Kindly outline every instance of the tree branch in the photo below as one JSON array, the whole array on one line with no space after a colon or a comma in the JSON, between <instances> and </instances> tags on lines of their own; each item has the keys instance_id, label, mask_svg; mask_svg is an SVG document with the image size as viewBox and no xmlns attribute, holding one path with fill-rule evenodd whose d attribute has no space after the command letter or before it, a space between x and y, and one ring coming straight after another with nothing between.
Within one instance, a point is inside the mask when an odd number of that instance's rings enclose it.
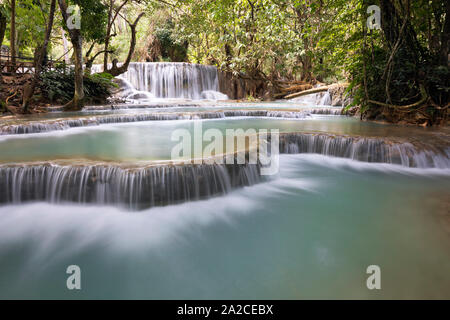
<instances>
[{"instance_id":1,"label":"tree branch","mask_svg":"<svg viewBox=\"0 0 450 320\"><path fill-rule=\"evenodd\" d=\"M111 69L107 70L104 71L114 76L117 76L126 72L133 56L136 44L136 27L140 19L144 16L144 12L143 12L139 14L139 15L136 19L132 25L129 21L128 23L131 29L132 35L131 39L130 46L127 58L123 65L119 67L117 66L117 62L116 58L113 62L113 65Z\"/></svg>"}]
</instances>

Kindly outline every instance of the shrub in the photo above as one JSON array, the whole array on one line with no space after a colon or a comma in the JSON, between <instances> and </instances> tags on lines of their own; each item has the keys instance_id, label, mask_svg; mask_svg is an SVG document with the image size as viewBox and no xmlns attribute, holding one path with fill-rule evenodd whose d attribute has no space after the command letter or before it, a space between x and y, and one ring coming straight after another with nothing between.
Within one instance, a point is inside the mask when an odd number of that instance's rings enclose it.
<instances>
[{"instance_id":1,"label":"shrub","mask_svg":"<svg viewBox=\"0 0 450 320\"><path fill-rule=\"evenodd\" d=\"M70 101L74 94L74 73L73 69L68 70L56 68L56 69L42 73L40 77L40 87L44 97L53 103L59 103L64 104ZM105 103L107 99L111 94L111 90L118 85L112 83L113 76L107 73L97 73L99 74L87 75L84 76L84 89L86 102L97 104Z\"/></svg>"}]
</instances>

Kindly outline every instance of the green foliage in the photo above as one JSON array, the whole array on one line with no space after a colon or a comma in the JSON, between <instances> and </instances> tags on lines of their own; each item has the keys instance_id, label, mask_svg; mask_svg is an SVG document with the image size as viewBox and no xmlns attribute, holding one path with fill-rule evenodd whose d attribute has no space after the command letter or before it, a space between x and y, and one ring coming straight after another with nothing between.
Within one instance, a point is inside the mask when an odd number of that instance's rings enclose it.
<instances>
[{"instance_id":1,"label":"green foliage","mask_svg":"<svg viewBox=\"0 0 450 320\"><path fill-rule=\"evenodd\" d=\"M186 41L182 43L177 42L176 38L174 34L174 24L171 19L167 19L162 25L156 27L155 32L156 37L161 45L161 58L167 60L167 59L174 62L183 62L187 60L187 43Z\"/></svg>"},{"instance_id":2,"label":"green foliage","mask_svg":"<svg viewBox=\"0 0 450 320\"><path fill-rule=\"evenodd\" d=\"M316 80L328 83L343 80L351 82L349 90L354 97L354 104L361 106L363 111L387 112L382 104L388 103L395 106L404 106L420 101L424 88L431 105L439 105L445 109L449 99L450 71L447 63L448 43L448 9L446 1L412 0L247 0L167 0L163 1L142 0L128 2L121 12L130 21L142 10L146 10L146 22L139 25L135 59L151 61L184 61L215 65L224 70L266 81L300 79L309 81ZM22 0L17 2L17 20L19 53L31 55L43 39L50 1ZM106 35L109 1L87 0L67 0L68 4L80 6L82 17L82 33L84 41L84 54L93 43L93 53L100 51ZM43 82L50 98L67 101L74 90L67 80L71 75L58 72L44 75ZM111 39L110 47L114 52L109 56L123 61L128 52L130 34L126 22L119 16L113 27L113 32L118 34ZM92 97L98 93L100 98L104 97L110 80L107 76L96 75L86 78L86 94ZM382 30L367 30L366 23L368 16L366 10L369 5L380 5L383 9ZM390 59L404 17L408 19L408 27L395 55ZM51 46L59 46L58 57L63 54L58 31L53 30ZM0 9L9 18L8 5L0 5ZM60 14L56 14L57 25L63 25ZM427 108L426 113L436 114ZM121 1L116 1L116 10ZM10 37L8 28L6 38Z\"/></svg>"},{"instance_id":3,"label":"green foliage","mask_svg":"<svg viewBox=\"0 0 450 320\"><path fill-rule=\"evenodd\" d=\"M104 43L106 35L106 30L108 15L107 6L100 1L96 0L71 0L72 4L79 6L81 10L81 30L83 37L86 42L94 41L99 44Z\"/></svg>"},{"instance_id":4,"label":"green foliage","mask_svg":"<svg viewBox=\"0 0 450 320\"><path fill-rule=\"evenodd\" d=\"M272 78L316 78L323 80L335 81L345 78L345 60L349 58L353 44L346 41L354 31L356 24L353 12L362 6L358 0L345 1L331 0L318 2L314 1L286 0L277 1L267 0L220 0L216 1L198 0L186 0L179 10L174 10L174 20L177 41L187 41L189 45L189 57L192 62L214 64L221 68L236 72L243 72L250 75Z\"/></svg>"},{"instance_id":5,"label":"green foliage","mask_svg":"<svg viewBox=\"0 0 450 320\"><path fill-rule=\"evenodd\" d=\"M399 1L384 2L394 5L389 12L384 12L400 20L396 23L384 23L381 30L366 31L366 35L362 32L364 27L364 20L359 22L361 32L356 32L347 42L351 40L357 44L355 54L351 56L350 62L347 66L352 81L351 88L354 98L354 104L361 106L361 112L367 112L368 119L386 119L392 121L397 121L408 116L418 116L423 122L426 117L429 123L442 121L437 117L444 116L437 111L433 105L426 104L430 101L444 107L449 101L450 70L447 64L443 65L439 55L441 46L438 40L441 36L445 15L444 2L434 1L417 0L411 2L411 13L405 13ZM427 103L408 110L401 110L396 106L409 106L421 101L424 97L424 92L427 97ZM408 22L402 34L400 27L403 23L405 15L408 17ZM391 105L391 107L385 107L368 100ZM392 57L393 48L398 43L398 49ZM390 41L388 35L397 35ZM359 16L365 18L364 12L360 12ZM369 1L361 1L365 5L369 5ZM401 34L400 42L398 35Z\"/></svg>"},{"instance_id":6,"label":"green foliage","mask_svg":"<svg viewBox=\"0 0 450 320\"><path fill-rule=\"evenodd\" d=\"M30 0L24 0L20 1L16 1L16 25L17 39L16 39L19 50L18 54L21 54L27 56L33 56L35 48L42 43L45 35L46 26L45 23L48 13L50 5L44 2L43 0L40 6L38 1ZM6 35L9 40L10 38L10 28L8 28ZM10 20L10 12L8 12L8 20Z\"/></svg>"},{"instance_id":7,"label":"green foliage","mask_svg":"<svg viewBox=\"0 0 450 320\"><path fill-rule=\"evenodd\" d=\"M72 99L74 92L74 74L73 70L65 70L61 68L43 73L41 75L40 87L45 97L51 102L64 104L68 102ZM107 73L100 73L86 76L84 76L84 90L87 102L92 103L104 103L111 94L111 90L118 86L112 82L113 76Z\"/></svg>"},{"instance_id":8,"label":"green foliage","mask_svg":"<svg viewBox=\"0 0 450 320\"><path fill-rule=\"evenodd\" d=\"M427 66L425 72L427 76L427 90L435 102L440 105L446 105L450 99L450 68L447 64L447 66L431 64Z\"/></svg>"}]
</instances>

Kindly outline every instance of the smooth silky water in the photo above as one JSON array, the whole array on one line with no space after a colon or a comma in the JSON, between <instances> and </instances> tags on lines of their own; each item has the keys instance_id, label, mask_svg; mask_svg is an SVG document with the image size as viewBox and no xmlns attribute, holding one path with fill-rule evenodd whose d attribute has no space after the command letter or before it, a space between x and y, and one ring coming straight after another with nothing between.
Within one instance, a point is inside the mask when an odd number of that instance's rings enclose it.
<instances>
[{"instance_id":1,"label":"smooth silky water","mask_svg":"<svg viewBox=\"0 0 450 320\"><path fill-rule=\"evenodd\" d=\"M450 298L450 227L449 206L450 174L449 170L411 169L393 165L365 163L313 155L286 155L281 157L281 173L269 182L238 190L222 197L136 212L122 211L113 207L82 206L66 204L56 205L41 203L0 207L0 298L129 298L172 299L218 299L389 298ZM66 289L66 266L78 264L82 271L82 291L71 292ZM380 265L382 272L382 291L369 291L366 287L366 267L373 264Z\"/></svg>"},{"instance_id":2,"label":"smooth silky water","mask_svg":"<svg viewBox=\"0 0 450 320\"><path fill-rule=\"evenodd\" d=\"M327 107L321 106L313 107L309 105L295 104L289 105L277 103L224 103L205 101L200 101L193 103L170 103L166 102L162 104L129 104L94 106L80 112L54 112L43 114L26 115L11 117L5 117L0 124L0 135L19 134L37 133L68 129L74 127L92 126L101 124L118 123L125 123L162 120L213 119L243 117L256 117L281 118L298 119L307 118L317 114L334 115L340 115L343 109L342 107Z\"/></svg>"},{"instance_id":3,"label":"smooth silky water","mask_svg":"<svg viewBox=\"0 0 450 320\"><path fill-rule=\"evenodd\" d=\"M363 122L343 116L321 116L314 113L339 114L341 109L314 105L309 102L247 103L168 100L142 104L92 108L78 113L56 113L0 121L0 182L0 298L63 299L145 298L154 299L409 299L450 298L450 133L448 128L434 129L414 128ZM258 178L256 167L190 166L140 167L171 159L171 150L178 142L170 140L174 129L186 129L192 134L200 123L204 129L279 129L282 134L280 170L276 176ZM127 94L139 94L148 89L148 96L196 99L218 96L217 72L213 69L179 64L133 64L124 78L134 86ZM369 291L366 286L366 268L371 265L380 265L382 290ZM69 291L66 286L68 265L80 265L82 290ZM201 112L220 113L234 110L233 117L195 120ZM270 110L265 116L242 112ZM102 122L100 117L111 117Z\"/></svg>"},{"instance_id":4,"label":"smooth silky water","mask_svg":"<svg viewBox=\"0 0 450 320\"><path fill-rule=\"evenodd\" d=\"M258 131L262 129L278 129L282 133L294 132L325 133L341 135L363 136L379 138L386 137L401 141L409 137L423 141L436 143L441 140L448 141L448 135L441 136L441 131L433 130L424 130L416 128L403 128L395 126L361 122L354 118L335 116L313 116L309 118L296 120L290 119L274 119L262 117L240 118L209 120L152 121L135 123L111 124L92 127L74 128L62 131L22 135L10 135L0 136L0 163L13 162L45 161L57 159L85 159L109 161L127 161L170 160L172 148L178 144L180 140L172 141L172 133L177 129L187 129L195 140L194 130L196 123L201 125L203 132L211 128L221 130L225 135L227 129L254 129ZM201 156L194 153L194 157Z\"/></svg>"},{"instance_id":5,"label":"smooth silky water","mask_svg":"<svg viewBox=\"0 0 450 320\"><path fill-rule=\"evenodd\" d=\"M381 130L377 125L361 124L358 120L342 117L317 117L312 120L298 120L255 118L238 118L219 120L152 121L146 122L104 125L96 127L75 128L63 131L24 135L16 135L0 136L0 161L4 162L33 161L43 161L57 159L83 158L97 160L121 161L160 160L171 160L171 149L180 142L172 140L172 133L177 129L185 129L189 131L194 139L194 132L195 124L201 123L203 132L211 128L220 130L225 134L227 129L278 129L282 132L307 131L361 134L368 131L372 128ZM366 131L361 129L366 127Z\"/></svg>"},{"instance_id":6,"label":"smooth silky water","mask_svg":"<svg viewBox=\"0 0 450 320\"><path fill-rule=\"evenodd\" d=\"M219 298L227 299L246 298L265 299L336 298L450 298L450 218L449 211L450 169L419 169L387 164L375 164L308 154L309 155L281 155L280 174L261 184L236 190L227 195L206 200L133 212L108 206L36 203L0 206L0 298L149 298L160 299ZM170 135L175 128L185 128L193 132L194 121L155 121L130 124L118 124L29 135L5 136L0 139L1 162L83 158L122 161L169 159L171 146ZM252 119L201 120L203 128L266 128L278 128L282 131L312 131L343 134L402 137L416 130L418 138L435 133L408 128L362 123L350 117L316 117L306 120ZM65 268L73 263L82 268L82 290L75 293L65 288ZM366 267L374 263L382 268L382 290L375 292L366 289Z\"/></svg>"}]
</instances>

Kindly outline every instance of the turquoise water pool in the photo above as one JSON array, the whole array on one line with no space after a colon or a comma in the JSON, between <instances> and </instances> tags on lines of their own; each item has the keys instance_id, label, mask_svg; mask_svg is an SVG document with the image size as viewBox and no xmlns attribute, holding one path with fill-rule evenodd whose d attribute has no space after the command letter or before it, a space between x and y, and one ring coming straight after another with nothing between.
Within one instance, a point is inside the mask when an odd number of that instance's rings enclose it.
<instances>
[{"instance_id":1,"label":"turquoise water pool","mask_svg":"<svg viewBox=\"0 0 450 320\"><path fill-rule=\"evenodd\" d=\"M323 135L334 141L340 139L350 144L361 143L362 152L376 153L378 149L368 148L380 140L386 145L405 144L416 147L418 152L427 147L427 157L441 157L443 165L417 168L388 163L366 163L363 158L352 159L346 149L338 153L281 154L279 174L233 188L191 201L133 211L107 202L58 201L4 202L0 205L0 298L89 299L117 298L180 299L415 299L450 299L450 181L448 128L438 129L411 128L363 122L350 117L313 115L298 119L258 117L239 117L220 119L158 121L98 125L32 134L8 135L0 136L0 177L8 177L11 181L0 181L0 185L16 190L22 171L2 176L2 172L16 166L31 166L29 180L37 180L38 170L49 170L33 164L45 162L54 167L61 160L67 170L57 170L51 181L65 182L59 174L73 183L71 167L95 162L107 163L114 175L114 166L126 163L130 166L170 159L172 147L177 143L170 138L175 129L185 129L193 134L195 125L201 124L204 129L279 129L281 133ZM82 272L82 291L69 291L66 286L68 265L78 265ZM371 291L366 287L367 269L371 264L381 267L382 289ZM88 115L147 113L148 109L109 111L92 111ZM204 169L192 172L189 179L205 180ZM37 116L38 121L60 119L61 114ZM210 176L228 181L227 173L217 167L218 173ZM125 177L132 182L138 177L131 168ZM273 108L292 108L288 105L276 104ZM112 183L104 180L95 189ZM175 108L160 110L156 112L175 112ZM62 117L81 117L77 112ZM192 112L192 105L180 111ZM414 149L398 149L406 154ZM234 105L230 107L242 109L245 105ZM217 107L202 107L208 112ZM91 174L88 179L103 179ZM57 197L59 190L53 190L52 196ZM132 195L137 189L125 189Z\"/></svg>"}]
</instances>

